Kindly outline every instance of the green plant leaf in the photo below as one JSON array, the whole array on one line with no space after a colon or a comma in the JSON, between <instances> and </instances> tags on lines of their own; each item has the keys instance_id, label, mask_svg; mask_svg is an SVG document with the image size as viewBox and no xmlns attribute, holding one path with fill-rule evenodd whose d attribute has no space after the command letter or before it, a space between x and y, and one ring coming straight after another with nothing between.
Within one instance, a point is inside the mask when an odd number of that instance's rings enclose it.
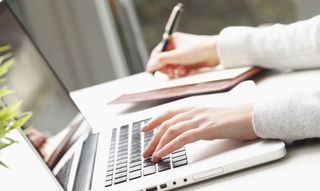
<instances>
[{"instance_id":1,"label":"green plant leaf","mask_svg":"<svg viewBox=\"0 0 320 191\"><path fill-rule=\"evenodd\" d=\"M5 148L15 143L16 143L18 142L12 139L7 137L3 137L1 142L0 143L0 150Z\"/></svg>"},{"instance_id":2,"label":"green plant leaf","mask_svg":"<svg viewBox=\"0 0 320 191\"><path fill-rule=\"evenodd\" d=\"M3 97L13 93L15 92L11 90L6 88L2 88L1 90L0 88L0 98L4 98Z\"/></svg>"},{"instance_id":3,"label":"green plant leaf","mask_svg":"<svg viewBox=\"0 0 320 191\"><path fill-rule=\"evenodd\" d=\"M5 121L15 119L13 118L17 116L17 111L16 113L17 108L21 105L22 101L17 101L11 104L7 107L1 109L0 112L0 124Z\"/></svg>"},{"instance_id":4,"label":"green plant leaf","mask_svg":"<svg viewBox=\"0 0 320 191\"><path fill-rule=\"evenodd\" d=\"M4 61L3 63L0 67L0 76L2 76L8 72L11 67L15 64L15 60L14 58L10 58L10 59Z\"/></svg>"},{"instance_id":5,"label":"green plant leaf","mask_svg":"<svg viewBox=\"0 0 320 191\"><path fill-rule=\"evenodd\" d=\"M5 163L0 160L0 166L2 166L6 168L9 168Z\"/></svg>"},{"instance_id":6,"label":"green plant leaf","mask_svg":"<svg viewBox=\"0 0 320 191\"><path fill-rule=\"evenodd\" d=\"M31 118L32 114L31 112L27 112L21 113L17 111L22 102L20 101L16 101L8 105L3 102L0 106L0 150L5 148L17 142L5 135L12 130L21 127ZM8 51L12 49L11 45L6 45L4 46L0 46L0 84L4 83L5 81L4 75L12 68L15 63L15 60L12 53ZM14 92L11 90L3 87L0 91L0 103L2 102L4 97ZM0 160L0 166L8 168L6 164Z\"/></svg>"},{"instance_id":7,"label":"green plant leaf","mask_svg":"<svg viewBox=\"0 0 320 191\"><path fill-rule=\"evenodd\" d=\"M21 119L16 120L14 124L12 125L11 130L18 128L24 125L32 116L32 112L26 112L22 113L23 117L19 118Z\"/></svg>"},{"instance_id":8,"label":"green plant leaf","mask_svg":"<svg viewBox=\"0 0 320 191\"><path fill-rule=\"evenodd\" d=\"M3 52L11 50L12 46L10 45L6 45L4 46L0 46L0 53Z\"/></svg>"},{"instance_id":9,"label":"green plant leaf","mask_svg":"<svg viewBox=\"0 0 320 191\"><path fill-rule=\"evenodd\" d=\"M0 56L0 64L2 65L5 61L11 59L9 58L13 58L13 54L10 52L7 53Z\"/></svg>"}]
</instances>

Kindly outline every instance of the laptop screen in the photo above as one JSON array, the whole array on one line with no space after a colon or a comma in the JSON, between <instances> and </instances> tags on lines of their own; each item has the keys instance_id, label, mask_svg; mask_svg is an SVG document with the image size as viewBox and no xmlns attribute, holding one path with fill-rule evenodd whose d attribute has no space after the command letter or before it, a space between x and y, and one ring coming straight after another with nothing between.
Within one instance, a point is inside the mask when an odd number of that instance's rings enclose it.
<instances>
[{"instance_id":1,"label":"laptop screen","mask_svg":"<svg viewBox=\"0 0 320 191\"><path fill-rule=\"evenodd\" d=\"M56 77L45 60L34 45L19 22L6 3L2 2L0 5L0 47L10 47L10 48L0 53L1 58L6 58L1 61L1 64L6 63L11 56L15 59L15 63L5 76L6 82L0 85L1 86L14 90L14 94L5 97L4 102L7 103L11 103L16 100L22 100L22 104L19 108L20 111L30 111L34 114L23 128L29 129L24 132L32 132L36 134L35 138L47 136L49 141L53 136L57 137L56 135L69 126L70 122L74 120L75 116L79 115L79 111L73 103L65 89ZM37 146L37 149L44 158L48 159L48 151L42 147Z\"/></svg>"}]
</instances>

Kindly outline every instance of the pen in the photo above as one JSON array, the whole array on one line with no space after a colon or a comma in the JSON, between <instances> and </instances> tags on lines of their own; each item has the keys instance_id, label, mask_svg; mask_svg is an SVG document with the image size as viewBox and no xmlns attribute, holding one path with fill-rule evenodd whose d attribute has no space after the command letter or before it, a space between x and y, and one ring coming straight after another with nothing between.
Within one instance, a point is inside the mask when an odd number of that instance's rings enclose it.
<instances>
[{"instance_id":1,"label":"pen","mask_svg":"<svg viewBox=\"0 0 320 191\"><path fill-rule=\"evenodd\" d=\"M170 37L175 30L177 29L180 19L181 13L183 9L183 5L182 3L178 3L173 9L167 22L165 28L165 30L163 34L162 39L160 43L160 52L164 52L167 47L168 43L169 43ZM153 71L152 74L154 75L156 71Z\"/></svg>"}]
</instances>

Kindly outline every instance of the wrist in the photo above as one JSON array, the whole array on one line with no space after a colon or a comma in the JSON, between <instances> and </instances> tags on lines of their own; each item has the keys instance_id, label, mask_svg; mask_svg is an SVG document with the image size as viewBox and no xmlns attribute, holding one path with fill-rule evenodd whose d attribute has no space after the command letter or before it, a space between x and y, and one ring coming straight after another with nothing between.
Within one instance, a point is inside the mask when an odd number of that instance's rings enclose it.
<instances>
[{"instance_id":1,"label":"wrist","mask_svg":"<svg viewBox=\"0 0 320 191\"><path fill-rule=\"evenodd\" d=\"M214 67L218 65L219 63L219 58L217 48L217 40L218 36L214 35L210 36L206 36L208 37L205 42L205 46L206 58L208 62L208 66L210 67Z\"/></svg>"}]
</instances>

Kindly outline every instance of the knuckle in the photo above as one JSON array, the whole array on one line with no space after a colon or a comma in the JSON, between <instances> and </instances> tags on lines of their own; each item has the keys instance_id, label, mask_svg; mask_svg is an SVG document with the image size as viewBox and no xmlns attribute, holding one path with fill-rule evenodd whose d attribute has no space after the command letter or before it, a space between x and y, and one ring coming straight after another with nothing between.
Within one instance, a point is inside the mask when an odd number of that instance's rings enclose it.
<instances>
[{"instance_id":1,"label":"knuckle","mask_svg":"<svg viewBox=\"0 0 320 191\"><path fill-rule=\"evenodd\" d=\"M167 145L166 146L167 151L172 152L174 151L174 149L173 145L169 144Z\"/></svg>"},{"instance_id":2,"label":"knuckle","mask_svg":"<svg viewBox=\"0 0 320 191\"><path fill-rule=\"evenodd\" d=\"M189 122L189 125L193 127L198 127L199 126L201 121L197 118L199 117L194 117L196 118L192 118Z\"/></svg>"},{"instance_id":3,"label":"knuckle","mask_svg":"<svg viewBox=\"0 0 320 191\"><path fill-rule=\"evenodd\" d=\"M164 121L160 126L161 129L167 129L169 126L169 122L168 121Z\"/></svg>"},{"instance_id":4,"label":"knuckle","mask_svg":"<svg viewBox=\"0 0 320 191\"><path fill-rule=\"evenodd\" d=\"M167 132L167 134L171 137L177 135L177 129L173 128L169 128Z\"/></svg>"},{"instance_id":5,"label":"knuckle","mask_svg":"<svg viewBox=\"0 0 320 191\"><path fill-rule=\"evenodd\" d=\"M166 57L161 54L162 55L157 55L156 60L157 58L157 63L164 64L166 62L167 58L168 57Z\"/></svg>"},{"instance_id":6,"label":"knuckle","mask_svg":"<svg viewBox=\"0 0 320 191\"><path fill-rule=\"evenodd\" d=\"M175 112L171 109L170 109L166 111L165 110L165 115L168 116L172 116L174 113Z\"/></svg>"},{"instance_id":7,"label":"knuckle","mask_svg":"<svg viewBox=\"0 0 320 191\"><path fill-rule=\"evenodd\" d=\"M191 139L191 138L190 134L187 133L181 136L181 141L184 143L189 143Z\"/></svg>"}]
</instances>

